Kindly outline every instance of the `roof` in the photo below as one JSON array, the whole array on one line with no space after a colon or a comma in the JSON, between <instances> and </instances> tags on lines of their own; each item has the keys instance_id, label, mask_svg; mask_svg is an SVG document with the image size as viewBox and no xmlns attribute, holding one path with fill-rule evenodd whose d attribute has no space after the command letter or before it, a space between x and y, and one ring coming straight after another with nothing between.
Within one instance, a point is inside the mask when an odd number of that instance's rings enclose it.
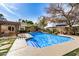
<instances>
[{"instance_id":1,"label":"roof","mask_svg":"<svg viewBox=\"0 0 79 59\"><path fill-rule=\"evenodd\" d=\"M20 23L18 22L6 21L1 21L0 19L0 25L20 25Z\"/></svg>"},{"instance_id":2,"label":"roof","mask_svg":"<svg viewBox=\"0 0 79 59\"><path fill-rule=\"evenodd\" d=\"M67 26L66 23L55 23L51 22L53 23L48 23L46 27L44 28L50 28L60 26Z\"/></svg>"},{"instance_id":3,"label":"roof","mask_svg":"<svg viewBox=\"0 0 79 59\"><path fill-rule=\"evenodd\" d=\"M56 27L56 24L54 23L48 23L47 26L43 27L45 28L54 27Z\"/></svg>"},{"instance_id":4,"label":"roof","mask_svg":"<svg viewBox=\"0 0 79 59\"><path fill-rule=\"evenodd\" d=\"M74 24L76 25L72 25L72 27L76 27L79 26L78 24ZM68 27L69 27L69 25L65 26Z\"/></svg>"},{"instance_id":5,"label":"roof","mask_svg":"<svg viewBox=\"0 0 79 59\"><path fill-rule=\"evenodd\" d=\"M67 24L65 23L59 23L55 26L67 26Z\"/></svg>"}]
</instances>

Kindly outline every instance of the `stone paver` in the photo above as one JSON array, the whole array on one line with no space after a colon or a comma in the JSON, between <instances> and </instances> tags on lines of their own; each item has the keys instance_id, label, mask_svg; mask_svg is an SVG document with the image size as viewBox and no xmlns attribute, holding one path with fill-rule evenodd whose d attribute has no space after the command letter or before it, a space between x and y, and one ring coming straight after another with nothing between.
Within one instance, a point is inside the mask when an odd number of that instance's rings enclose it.
<instances>
[{"instance_id":1,"label":"stone paver","mask_svg":"<svg viewBox=\"0 0 79 59\"><path fill-rule=\"evenodd\" d=\"M7 52L7 50L3 50L1 51L0 52L0 53Z\"/></svg>"},{"instance_id":2,"label":"stone paver","mask_svg":"<svg viewBox=\"0 0 79 59\"><path fill-rule=\"evenodd\" d=\"M13 45L9 52L8 52L7 56L60 56L65 54L79 47L79 37L77 36L72 36L66 35L64 36L72 37L74 40L67 42L59 44L56 45L43 48L36 48L28 46L27 45L25 39L16 39L16 40Z\"/></svg>"},{"instance_id":3,"label":"stone paver","mask_svg":"<svg viewBox=\"0 0 79 59\"><path fill-rule=\"evenodd\" d=\"M1 44L6 44L10 42L11 41L7 41L0 43Z\"/></svg>"},{"instance_id":4,"label":"stone paver","mask_svg":"<svg viewBox=\"0 0 79 59\"><path fill-rule=\"evenodd\" d=\"M9 48L11 45L12 44L8 44L3 46L2 47L1 45L0 50L3 49Z\"/></svg>"}]
</instances>

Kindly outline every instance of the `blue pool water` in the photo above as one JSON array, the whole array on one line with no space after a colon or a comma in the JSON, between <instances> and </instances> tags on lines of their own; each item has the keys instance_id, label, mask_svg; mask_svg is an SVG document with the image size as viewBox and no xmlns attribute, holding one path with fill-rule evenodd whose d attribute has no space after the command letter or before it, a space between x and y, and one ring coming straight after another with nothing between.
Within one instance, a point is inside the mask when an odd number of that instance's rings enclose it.
<instances>
[{"instance_id":1,"label":"blue pool water","mask_svg":"<svg viewBox=\"0 0 79 59\"><path fill-rule=\"evenodd\" d=\"M61 43L71 41L72 39L73 38L63 36L59 36L57 35L51 34L40 32L32 32L28 34L31 34L33 37L29 39L28 38L27 45L34 47L40 48L50 46Z\"/></svg>"}]
</instances>

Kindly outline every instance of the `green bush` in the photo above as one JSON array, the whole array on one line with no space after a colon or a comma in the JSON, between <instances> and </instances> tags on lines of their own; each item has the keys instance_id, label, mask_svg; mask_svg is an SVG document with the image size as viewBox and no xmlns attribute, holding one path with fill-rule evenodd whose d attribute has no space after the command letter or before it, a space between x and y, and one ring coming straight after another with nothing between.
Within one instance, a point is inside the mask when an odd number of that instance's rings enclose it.
<instances>
[{"instance_id":1,"label":"green bush","mask_svg":"<svg viewBox=\"0 0 79 59\"><path fill-rule=\"evenodd\" d=\"M56 34L60 33L59 32L57 29L53 29L53 33Z\"/></svg>"},{"instance_id":2,"label":"green bush","mask_svg":"<svg viewBox=\"0 0 79 59\"><path fill-rule=\"evenodd\" d=\"M63 56L76 56L76 53L70 53L65 55Z\"/></svg>"},{"instance_id":3,"label":"green bush","mask_svg":"<svg viewBox=\"0 0 79 59\"><path fill-rule=\"evenodd\" d=\"M51 34L56 34L56 35L60 32L56 29L51 29L53 30L47 29L44 31Z\"/></svg>"},{"instance_id":4,"label":"green bush","mask_svg":"<svg viewBox=\"0 0 79 59\"><path fill-rule=\"evenodd\" d=\"M48 29L47 28L45 32L49 33L50 34L54 33L53 32L52 30Z\"/></svg>"},{"instance_id":5,"label":"green bush","mask_svg":"<svg viewBox=\"0 0 79 59\"><path fill-rule=\"evenodd\" d=\"M26 33L28 31L24 30L18 30L19 33Z\"/></svg>"}]
</instances>

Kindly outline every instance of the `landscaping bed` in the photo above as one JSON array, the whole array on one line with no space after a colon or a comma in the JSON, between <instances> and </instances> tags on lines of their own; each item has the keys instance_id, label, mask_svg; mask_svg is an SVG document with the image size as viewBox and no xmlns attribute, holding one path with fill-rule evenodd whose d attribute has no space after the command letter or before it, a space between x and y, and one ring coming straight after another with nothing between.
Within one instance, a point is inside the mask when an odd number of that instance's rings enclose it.
<instances>
[{"instance_id":1,"label":"landscaping bed","mask_svg":"<svg viewBox=\"0 0 79 59\"><path fill-rule=\"evenodd\" d=\"M79 56L79 48L76 49L62 56Z\"/></svg>"},{"instance_id":2,"label":"landscaping bed","mask_svg":"<svg viewBox=\"0 0 79 59\"><path fill-rule=\"evenodd\" d=\"M0 56L5 56L8 52L10 49L12 45L15 40L16 39L11 38L13 39L9 38L11 39L0 39Z\"/></svg>"}]
</instances>

